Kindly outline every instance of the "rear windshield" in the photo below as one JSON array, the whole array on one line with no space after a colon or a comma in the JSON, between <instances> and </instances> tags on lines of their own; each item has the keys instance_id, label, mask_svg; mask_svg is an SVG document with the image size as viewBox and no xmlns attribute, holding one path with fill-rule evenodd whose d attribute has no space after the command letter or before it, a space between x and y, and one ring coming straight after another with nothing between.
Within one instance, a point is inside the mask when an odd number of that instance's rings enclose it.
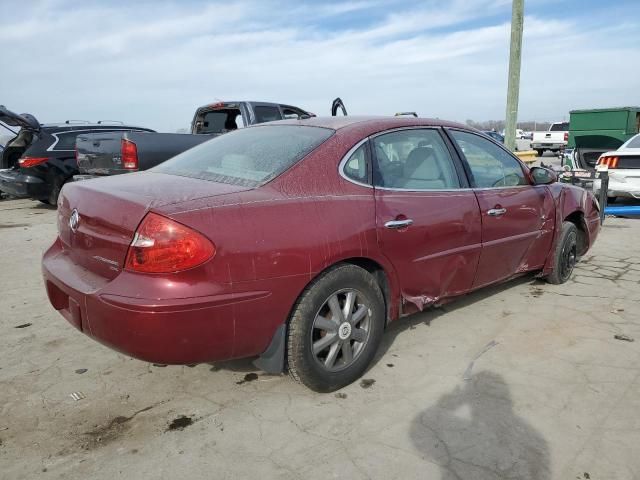
<instances>
[{"instance_id":1,"label":"rear windshield","mask_svg":"<svg viewBox=\"0 0 640 480\"><path fill-rule=\"evenodd\" d=\"M552 124L550 128L550 131L568 131L569 129L569 123L567 122L563 122L565 123L560 123Z\"/></svg>"},{"instance_id":2,"label":"rear windshield","mask_svg":"<svg viewBox=\"0 0 640 480\"><path fill-rule=\"evenodd\" d=\"M640 148L640 135L639 135L635 137L626 145L626 148Z\"/></svg>"},{"instance_id":3,"label":"rear windshield","mask_svg":"<svg viewBox=\"0 0 640 480\"><path fill-rule=\"evenodd\" d=\"M203 134L218 134L237 129L242 127L240 110L234 108L232 109L220 109L203 113L196 123L196 128L194 133Z\"/></svg>"},{"instance_id":4,"label":"rear windshield","mask_svg":"<svg viewBox=\"0 0 640 480\"><path fill-rule=\"evenodd\" d=\"M152 169L152 171L244 186L259 186L269 181L293 165L326 140L335 132L330 129L315 127L291 125L268 125L239 130L219 136L182 153Z\"/></svg>"}]
</instances>

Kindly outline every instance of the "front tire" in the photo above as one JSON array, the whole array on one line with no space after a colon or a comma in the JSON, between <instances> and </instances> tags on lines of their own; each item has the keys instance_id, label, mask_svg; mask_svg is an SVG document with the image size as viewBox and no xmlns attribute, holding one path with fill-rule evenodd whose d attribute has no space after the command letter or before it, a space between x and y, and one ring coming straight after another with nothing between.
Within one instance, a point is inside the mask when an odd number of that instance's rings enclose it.
<instances>
[{"instance_id":1,"label":"front tire","mask_svg":"<svg viewBox=\"0 0 640 480\"><path fill-rule=\"evenodd\" d=\"M321 274L301 295L293 309L288 329L287 348L288 371L292 377L314 391L329 392L339 389L357 380L364 373L374 357L382 338L386 315L383 295L374 277L362 268L349 264L341 264Z\"/></svg>"},{"instance_id":2,"label":"front tire","mask_svg":"<svg viewBox=\"0 0 640 480\"><path fill-rule=\"evenodd\" d=\"M542 157L544 153L544 150L542 149L536 149L537 155L538 157Z\"/></svg>"},{"instance_id":3,"label":"front tire","mask_svg":"<svg viewBox=\"0 0 640 480\"><path fill-rule=\"evenodd\" d=\"M556 246L553 258L553 269L551 274L546 279L548 283L555 284L562 284L569 280L577 261L578 230L575 224L567 221L563 222L559 240Z\"/></svg>"}]
</instances>

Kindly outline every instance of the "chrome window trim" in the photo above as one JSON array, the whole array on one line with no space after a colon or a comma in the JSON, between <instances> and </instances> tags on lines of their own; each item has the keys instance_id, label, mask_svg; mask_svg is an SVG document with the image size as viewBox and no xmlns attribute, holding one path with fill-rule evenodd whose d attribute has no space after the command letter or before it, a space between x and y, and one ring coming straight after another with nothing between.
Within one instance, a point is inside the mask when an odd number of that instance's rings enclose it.
<instances>
[{"instance_id":1,"label":"chrome window trim","mask_svg":"<svg viewBox=\"0 0 640 480\"><path fill-rule=\"evenodd\" d=\"M60 149L56 150L55 147L59 141L58 135L70 133L83 132L98 133L101 131L115 132L123 131L146 132L151 133L146 130L134 129L119 128L115 129L104 128L98 129L95 128L91 129L69 130L61 131L54 133L49 134L54 137L55 141L45 151L71 152L75 152L75 149L67 150Z\"/></svg>"},{"instance_id":2,"label":"chrome window trim","mask_svg":"<svg viewBox=\"0 0 640 480\"><path fill-rule=\"evenodd\" d=\"M471 191L475 189L470 188L446 189L409 189L401 188L379 187L374 187L378 190L390 191L409 192L419 193L440 192L452 192Z\"/></svg>"},{"instance_id":3,"label":"chrome window trim","mask_svg":"<svg viewBox=\"0 0 640 480\"><path fill-rule=\"evenodd\" d=\"M442 127L437 126L410 126L406 127L397 127L389 130L381 131L364 138L357 143L344 155L339 164L338 168L339 174L342 178L351 183L359 186L386 191L411 192L415 193L444 192L490 191L497 190L502 190L520 188L530 188L534 186L530 184L526 185L507 186L497 187L484 187L480 188L466 187L451 189L412 189L398 188L382 187L356 181L345 174L344 167L355 151L368 141L385 134L406 130L426 129L433 130L437 130ZM468 130L460 129L456 129L465 132ZM519 159L515 157L518 162L522 165ZM469 133L476 133L469 130Z\"/></svg>"},{"instance_id":4,"label":"chrome window trim","mask_svg":"<svg viewBox=\"0 0 640 480\"><path fill-rule=\"evenodd\" d=\"M366 143L369 139L369 137L366 137L360 141L353 146L343 157L340 162L338 167L339 175L344 179L353 184L374 189L373 185L367 183L363 183L353 179L344 173L344 168L347 162L356 150Z\"/></svg>"}]
</instances>

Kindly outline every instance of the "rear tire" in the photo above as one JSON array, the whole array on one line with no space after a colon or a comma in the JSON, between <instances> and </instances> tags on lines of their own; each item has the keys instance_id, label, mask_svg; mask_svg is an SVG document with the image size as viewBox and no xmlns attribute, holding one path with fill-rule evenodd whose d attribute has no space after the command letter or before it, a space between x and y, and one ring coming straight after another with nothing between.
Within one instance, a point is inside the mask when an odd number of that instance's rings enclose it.
<instances>
[{"instance_id":1,"label":"rear tire","mask_svg":"<svg viewBox=\"0 0 640 480\"><path fill-rule=\"evenodd\" d=\"M562 284L568 281L571 276L577 260L578 230L575 224L565 221L562 225L559 239L554 252L553 261L553 269L546 279L548 283L555 284Z\"/></svg>"},{"instance_id":2,"label":"rear tire","mask_svg":"<svg viewBox=\"0 0 640 480\"><path fill-rule=\"evenodd\" d=\"M317 392L331 392L356 381L365 371L374 357L382 338L386 315L383 295L374 277L362 268L349 264L340 264L322 274L302 293L293 309L287 333L287 357L289 374L297 381Z\"/></svg>"},{"instance_id":3,"label":"rear tire","mask_svg":"<svg viewBox=\"0 0 640 480\"><path fill-rule=\"evenodd\" d=\"M618 197L612 196L614 197L607 197L607 202L608 204L612 204L616 202L617 198Z\"/></svg>"}]
</instances>

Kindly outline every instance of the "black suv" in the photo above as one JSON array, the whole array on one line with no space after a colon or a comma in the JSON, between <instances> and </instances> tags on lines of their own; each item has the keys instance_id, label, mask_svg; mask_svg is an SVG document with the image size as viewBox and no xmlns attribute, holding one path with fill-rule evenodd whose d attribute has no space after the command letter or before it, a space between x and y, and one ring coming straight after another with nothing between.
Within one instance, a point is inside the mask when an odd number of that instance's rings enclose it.
<instances>
[{"instance_id":1,"label":"black suv","mask_svg":"<svg viewBox=\"0 0 640 480\"><path fill-rule=\"evenodd\" d=\"M99 122L95 124L68 121L61 124L41 124L30 114L15 114L0 105L0 122L20 129L16 137L7 144L1 153L0 170L0 191L11 196L25 198L30 197L52 205L56 205L58 196L63 185L78 173L75 151L75 142L78 134L123 131L131 131L154 132L150 129L111 123Z\"/></svg>"}]
</instances>

